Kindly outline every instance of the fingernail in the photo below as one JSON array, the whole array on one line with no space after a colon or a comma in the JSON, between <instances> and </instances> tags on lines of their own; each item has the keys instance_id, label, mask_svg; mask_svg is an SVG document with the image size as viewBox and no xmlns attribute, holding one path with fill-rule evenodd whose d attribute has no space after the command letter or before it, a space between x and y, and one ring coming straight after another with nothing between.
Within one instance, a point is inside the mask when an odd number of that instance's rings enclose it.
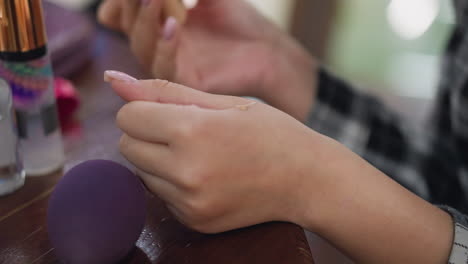
<instances>
[{"instance_id":1,"label":"fingernail","mask_svg":"<svg viewBox=\"0 0 468 264\"><path fill-rule=\"evenodd\" d=\"M164 25L163 32L163 38L168 41L172 39L174 37L177 26L177 20L173 17L168 17Z\"/></svg>"},{"instance_id":2,"label":"fingernail","mask_svg":"<svg viewBox=\"0 0 468 264\"><path fill-rule=\"evenodd\" d=\"M140 0L142 5L146 6L149 5L149 4L151 0Z\"/></svg>"},{"instance_id":3,"label":"fingernail","mask_svg":"<svg viewBox=\"0 0 468 264\"><path fill-rule=\"evenodd\" d=\"M104 81L109 83L114 81L127 82L136 82L137 80L137 79L129 75L122 72L109 70L104 72Z\"/></svg>"}]
</instances>

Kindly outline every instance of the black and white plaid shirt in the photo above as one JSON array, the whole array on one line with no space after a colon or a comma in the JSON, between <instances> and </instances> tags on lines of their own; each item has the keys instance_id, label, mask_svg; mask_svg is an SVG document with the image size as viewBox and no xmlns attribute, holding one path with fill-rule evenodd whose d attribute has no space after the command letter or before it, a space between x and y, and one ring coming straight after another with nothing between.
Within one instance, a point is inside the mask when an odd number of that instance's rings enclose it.
<instances>
[{"instance_id":1,"label":"black and white plaid shirt","mask_svg":"<svg viewBox=\"0 0 468 264\"><path fill-rule=\"evenodd\" d=\"M457 23L444 56L441 82L431 118L425 127L415 127L411 122L407 122L381 103L378 99L354 89L346 83L335 78L324 70L320 72L319 78L318 101L315 108L308 121L310 127L341 142L375 166L407 188L425 199L441 207L453 216L455 225L455 238L449 263L457 264L468 263L468 96L468 0L453 0L457 16Z\"/></svg>"}]
</instances>

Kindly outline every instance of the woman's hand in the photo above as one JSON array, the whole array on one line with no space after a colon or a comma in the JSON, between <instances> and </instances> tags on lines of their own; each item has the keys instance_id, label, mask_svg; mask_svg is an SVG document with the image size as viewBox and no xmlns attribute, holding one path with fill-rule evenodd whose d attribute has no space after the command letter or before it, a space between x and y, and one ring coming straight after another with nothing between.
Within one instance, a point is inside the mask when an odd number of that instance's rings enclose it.
<instances>
[{"instance_id":1,"label":"woman's hand","mask_svg":"<svg viewBox=\"0 0 468 264\"><path fill-rule=\"evenodd\" d=\"M108 71L107 79L118 94L129 102L117 114L117 123L124 133L120 145L121 153L139 169L139 175L149 189L165 201L172 212L181 222L196 230L208 233L220 232L270 221L282 221L299 222L297 218L300 211L305 211L300 205L298 194L303 188L304 180L311 177L309 162L313 158L315 138L320 136L288 115L267 105L242 98L209 94L162 80L137 81L118 73Z\"/></svg>"},{"instance_id":2,"label":"woman's hand","mask_svg":"<svg viewBox=\"0 0 468 264\"><path fill-rule=\"evenodd\" d=\"M282 110L303 121L312 107L315 87L315 67L313 59L297 42L262 16L252 7L242 0L200 0L198 6L188 12L187 23L181 26L173 17L161 23L163 12L163 0L106 0L100 9L99 16L100 21L109 27L126 33L129 38L133 52L144 66L157 78L178 82L196 89L211 93L259 97L275 107Z\"/></svg>"},{"instance_id":3,"label":"woman's hand","mask_svg":"<svg viewBox=\"0 0 468 264\"><path fill-rule=\"evenodd\" d=\"M138 81L121 73L107 72L106 77L118 94L129 102L118 112L117 124L124 132L120 146L122 154L139 169L139 175L146 184L148 188L165 201L172 212L181 222L196 230L207 233L216 233L269 221L289 221L316 232L344 251L358 263L446 263L453 239L453 223L449 215L411 193L340 144L309 129L293 118L269 106L242 98L209 94L165 81Z\"/></svg>"}]
</instances>

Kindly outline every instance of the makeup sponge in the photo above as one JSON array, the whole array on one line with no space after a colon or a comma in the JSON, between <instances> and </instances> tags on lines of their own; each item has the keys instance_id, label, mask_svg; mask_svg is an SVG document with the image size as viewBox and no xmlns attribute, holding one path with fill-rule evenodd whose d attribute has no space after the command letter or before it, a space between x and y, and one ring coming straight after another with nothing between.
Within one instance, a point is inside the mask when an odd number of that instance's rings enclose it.
<instances>
[{"instance_id":1,"label":"makeup sponge","mask_svg":"<svg viewBox=\"0 0 468 264\"><path fill-rule=\"evenodd\" d=\"M53 192L49 201L47 219L49 238L59 259L65 263L74 264L113 264L118 262L122 259L132 250L144 227L146 212L146 199L144 187L136 175L125 167L115 162L103 160L93 160L79 164L66 173Z\"/></svg>"}]
</instances>

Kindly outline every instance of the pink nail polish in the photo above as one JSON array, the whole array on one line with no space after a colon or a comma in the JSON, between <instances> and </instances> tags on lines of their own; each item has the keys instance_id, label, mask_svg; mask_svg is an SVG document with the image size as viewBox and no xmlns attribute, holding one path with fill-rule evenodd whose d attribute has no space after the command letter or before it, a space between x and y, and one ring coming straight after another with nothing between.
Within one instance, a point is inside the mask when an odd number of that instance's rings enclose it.
<instances>
[{"instance_id":1,"label":"pink nail polish","mask_svg":"<svg viewBox=\"0 0 468 264\"><path fill-rule=\"evenodd\" d=\"M164 25L163 32L163 38L168 41L172 39L174 37L176 29L177 29L177 20L173 17L168 17Z\"/></svg>"},{"instance_id":2,"label":"pink nail polish","mask_svg":"<svg viewBox=\"0 0 468 264\"><path fill-rule=\"evenodd\" d=\"M142 5L146 6L149 5L149 4L151 0L140 0Z\"/></svg>"},{"instance_id":3,"label":"pink nail polish","mask_svg":"<svg viewBox=\"0 0 468 264\"><path fill-rule=\"evenodd\" d=\"M138 81L137 80L137 79L129 75L122 72L117 71L113 71L107 70L109 71L105 71L104 76L104 81L109 83L114 81L125 82L130 82L130 83Z\"/></svg>"}]
</instances>

